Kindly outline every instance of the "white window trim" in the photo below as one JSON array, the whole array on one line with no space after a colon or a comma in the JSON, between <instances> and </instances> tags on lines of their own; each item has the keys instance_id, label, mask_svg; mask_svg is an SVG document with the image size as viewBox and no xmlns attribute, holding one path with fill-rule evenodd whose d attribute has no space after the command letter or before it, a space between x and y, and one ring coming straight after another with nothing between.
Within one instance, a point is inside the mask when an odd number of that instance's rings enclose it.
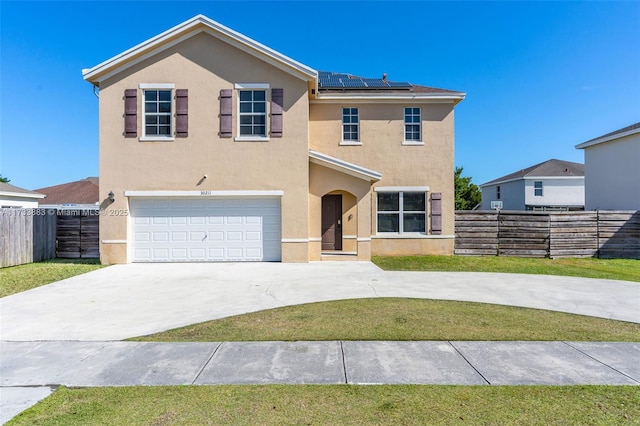
<instances>
[{"instance_id":1,"label":"white window trim","mask_svg":"<svg viewBox=\"0 0 640 426\"><path fill-rule=\"evenodd\" d=\"M376 235L380 237L399 238L415 238L423 236L427 236L428 226L427 222L428 212L427 214L428 206L428 187L378 187L374 188L374 192L389 193L399 193L399 211L380 211L376 196L375 226ZM425 216L425 232L386 232L378 230L378 215L381 213L399 214L399 229L403 229L403 224L402 220L404 215L403 204L403 196L405 192L425 193L425 208L424 212ZM406 213L422 213L422 211L410 211Z\"/></svg>"},{"instance_id":2,"label":"white window trim","mask_svg":"<svg viewBox=\"0 0 640 426\"><path fill-rule=\"evenodd\" d=\"M245 90L262 89L266 90L270 89L270 84L268 83L235 83L233 87L237 90Z\"/></svg>"},{"instance_id":3,"label":"white window trim","mask_svg":"<svg viewBox=\"0 0 640 426\"><path fill-rule=\"evenodd\" d=\"M138 85L140 89L175 89L175 84L173 83L142 83Z\"/></svg>"},{"instance_id":4,"label":"white window trim","mask_svg":"<svg viewBox=\"0 0 640 426\"><path fill-rule=\"evenodd\" d=\"M341 113L340 117L341 123L340 131L341 129L341 139L340 146L361 146L362 142L360 120L360 108L351 106L341 106ZM357 128L358 140L344 140L344 128L345 124L343 120L344 116L344 109L346 108L354 109L353 108L357 109L358 115Z\"/></svg>"},{"instance_id":5,"label":"white window trim","mask_svg":"<svg viewBox=\"0 0 640 426\"><path fill-rule=\"evenodd\" d=\"M142 125L142 136L137 139L144 142L148 141L157 142L171 142L176 140L173 134L174 130L174 126L175 102L173 98L175 94L174 91L175 87L175 83L140 83L138 88L143 90L143 96L141 97ZM168 136L155 135L149 136L146 135L146 122L145 103L144 90L171 90L171 96L172 98L171 103L170 126L170 135Z\"/></svg>"},{"instance_id":6,"label":"white window trim","mask_svg":"<svg viewBox=\"0 0 640 426\"><path fill-rule=\"evenodd\" d=\"M237 105L236 109L237 115L236 123L237 127L237 135L234 139L234 141L241 142L267 142L271 139L269 138L270 130L269 126L270 108L270 83L235 83L234 88L237 93ZM265 136L254 136L256 135L244 136L240 136L240 100L239 91L242 90L265 90Z\"/></svg>"},{"instance_id":7,"label":"white window trim","mask_svg":"<svg viewBox=\"0 0 640 426\"><path fill-rule=\"evenodd\" d=\"M422 107L409 107L405 106L403 109L403 140L402 145L409 146L424 146L424 142L422 132ZM418 124L419 128L420 140L406 140L406 124L407 126L406 119L406 108L419 108L419 115L420 121Z\"/></svg>"}]
</instances>

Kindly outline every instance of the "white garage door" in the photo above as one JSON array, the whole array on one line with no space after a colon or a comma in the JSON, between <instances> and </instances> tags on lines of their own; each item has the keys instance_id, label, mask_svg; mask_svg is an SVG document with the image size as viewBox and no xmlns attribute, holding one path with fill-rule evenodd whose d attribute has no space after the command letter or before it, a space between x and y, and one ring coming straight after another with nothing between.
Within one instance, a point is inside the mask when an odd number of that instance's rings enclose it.
<instances>
[{"instance_id":1,"label":"white garage door","mask_svg":"<svg viewBox=\"0 0 640 426\"><path fill-rule=\"evenodd\" d=\"M208 261L281 261L281 225L280 198L227 199L215 198L182 199L132 198L131 202L133 250L133 262L185 262Z\"/></svg>"}]
</instances>

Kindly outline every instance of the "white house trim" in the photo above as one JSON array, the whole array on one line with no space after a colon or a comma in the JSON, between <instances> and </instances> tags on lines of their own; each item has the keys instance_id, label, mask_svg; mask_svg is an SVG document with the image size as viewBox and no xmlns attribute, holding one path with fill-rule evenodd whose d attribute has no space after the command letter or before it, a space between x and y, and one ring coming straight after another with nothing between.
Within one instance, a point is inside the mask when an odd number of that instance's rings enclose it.
<instances>
[{"instance_id":1,"label":"white house trim","mask_svg":"<svg viewBox=\"0 0 640 426\"><path fill-rule=\"evenodd\" d=\"M311 68L292 59L264 45L212 20L203 15L198 15L182 23L123 52L89 69L83 69L83 76L85 80L98 84L107 78L187 39L202 32L205 32L225 42L267 62L286 72L306 81L317 81L318 72Z\"/></svg>"},{"instance_id":2,"label":"white house trim","mask_svg":"<svg viewBox=\"0 0 640 426\"><path fill-rule=\"evenodd\" d=\"M640 133L640 127L638 128L632 129L625 132L610 134L612 135L600 137L596 139L579 144L574 147L577 149L583 149L595 145L613 140L618 139L638 133Z\"/></svg>"},{"instance_id":3,"label":"white house trim","mask_svg":"<svg viewBox=\"0 0 640 426\"><path fill-rule=\"evenodd\" d=\"M390 93L386 94L372 93L347 93L343 94L334 94L336 93L327 94L319 93L315 99L310 99L310 103L322 103L339 104L347 101L352 104L367 103L374 101L378 103L442 103L455 104L461 101L465 98L466 94L456 92L451 94L431 93L415 93L411 92L403 93Z\"/></svg>"},{"instance_id":4,"label":"white house trim","mask_svg":"<svg viewBox=\"0 0 640 426\"><path fill-rule=\"evenodd\" d=\"M362 179L371 182L379 181L382 177L381 173L363 167L334 157L311 150L309 150L309 154L310 162L316 164Z\"/></svg>"},{"instance_id":5,"label":"white house trim","mask_svg":"<svg viewBox=\"0 0 640 426\"><path fill-rule=\"evenodd\" d=\"M283 243L308 243L309 241L309 239L305 238L300 238L296 239L294 238L290 238L286 239L284 238L280 240Z\"/></svg>"},{"instance_id":6,"label":"white house trim","mask_svg":"<svg viewBox=\"0 0 640 426\"><path fill-rule=\"evenodd\" d=\"M234 86L235 89L269 89L270 87L269 83L235 83Z\"/></svg>"},{"instance_id":7,"label":"white house trim","mask_svg":"<svg viewBox=\"0 0 640 426\"><path fill-rule=\"evenodd\" d=\"M164 191L160 190L161 191L124 191L124 195L127 197L280 197L284 195L284 191L280 190L231 190L227 191L223 190L213 191L215 190L189 191L168 190Z\"/></svg>"},{"instance_id":8,"label":"white house trim","mask_svg":"<svg viewBox=\"0 0 640 426\"><path fill-rule=\"evenodd\" d=\"M173 89L175 88L175 84L173 83L140 83L139 86L140 89Z\"/></svg>"},{"instance_id":9,"label":"white house trim","mask_svg":"<svg viewBox=\"0 0 640 426\"><path fill-rule=\"evenodd\" d=\"M374 190L376 192L429 192L429 186L387 186L385 187L375 187Z\"/></svg>"},{"instance_id":10,"label":"white house trim","mask_svg":"<svg viewBox=\"0 0 640 426\"><path fill-rule=\"evenodd\" d=\"M31 198L40 199L45 198L45 194L32 193L10 192L0 191L0 196L16 197L25 198Z\"/></svg>"},{"instance_id":11,"label":"white house trim","mask_svg":"<svg viewBox=\"0 0 640 426\"><path fill-rule=\"evenodd\" d=\"M104 244L126 244L129 242L126 240L117 240L113 239L115 240L102 240L100 241Z\"/></svg>"}]
</instances>

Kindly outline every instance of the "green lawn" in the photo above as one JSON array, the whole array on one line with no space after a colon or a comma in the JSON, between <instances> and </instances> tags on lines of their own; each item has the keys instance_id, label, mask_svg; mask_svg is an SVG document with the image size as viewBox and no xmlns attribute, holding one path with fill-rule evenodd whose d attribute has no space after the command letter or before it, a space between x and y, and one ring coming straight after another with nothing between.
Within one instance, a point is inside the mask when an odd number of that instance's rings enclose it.
<instances>
[{"instance_id":1,"label":"green lawn","mask_svg":"<svg viewBox=\"0 0 640 426\"><path fill-rule=\"evenodd\" d=\"M0 268L0 297L4 297L57 281L98 269L104 267L100 264L98 259L55 259L49 261L27 264L4 268Z\"/></svg>"},{"instance_id":2,"label":"green lawn","mask_svg":"<svg viewBox=\"0 0 640 426\"><path fill-rule=\"evenodd\" d=\"M399 257L377 256L372 259L374 263L385 270L422 271L448 271L516 273L554 275L634 281L640 282L640 260L626 259L606 259L584 258L551 259L484 256L480 257L470 256L403 256Z\"/></svg>"},{"instance_id":3,"label":"green lawn","mask_svg":"<svg viewBox=\"0 0 640 426\"><path fill-rule=\"evenodd\" d=\"M59 425L63 426L86 425L267 425L400 425L417 424L440 425L460 424L477 425L625 425L638 424L640 417L640 386L513 386L506 387L480 386L443 386L401 385L366 386L342 385L313 385L226 386L145 387L101 388L72 389L60 388L51 396L14 419L7 425Z\"/></svg>"},{"instance_id":4,"label":"green lawn","mask_svg":"<svg viewBox=\"0 0 640 426\"><path fill-rule=\"evenodd\" d=\"M389 298L372 298L333 301L291 306L245 314L197 324L131 340L152 341L261 341L332 340L565 340L588 341L640 341L640 324L542 310L476 303L419 299Z\"/></svg>"}]
</instances>

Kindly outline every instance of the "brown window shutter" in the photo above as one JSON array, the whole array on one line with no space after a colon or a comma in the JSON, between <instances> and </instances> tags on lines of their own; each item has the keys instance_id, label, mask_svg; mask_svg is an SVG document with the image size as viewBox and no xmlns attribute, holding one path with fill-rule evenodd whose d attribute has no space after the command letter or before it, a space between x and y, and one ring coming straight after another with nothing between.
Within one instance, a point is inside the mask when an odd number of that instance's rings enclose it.
<instances>
[{"instance_id":1,"label":"brown window shutter","mask_svg":"<svg viewBox=\"0 0 640 426\"><path fill-rule=\"evenodd\" d=\"M137 89L125 89L125 129L124 134L126 138L133 138L137 137Z\"/></svg>"},{"instance_id":2,"label":"brown window shutter","mask_svg":"<svg viewBox=\"0 0 640 426\"><path fill-rule=\"evenodd\" d=\"M222 89L220 92L220 136L223 137L228 138L232 137L232 130L233 126L232 119L232 89Z\"/></svg>"},{"instance_id":3,"label":"brown window shutter","mask_svg":"<svg viewBox=\"0 0 640 426\"><path fill-rule=\"evenodd\" d=\"M176 137L188 137L188 89L176 89Z\"/></svg>"},{"instance_id":4,"label":"brown window shutter","mask_svg":"<svg viewBox=\"0 0 640 426\"><path fill-rule=\"evenodd\" d=\"M283 88L273 88L271 92L271 126L270 133L272 137L283 137Z\"/></svg>"},{"instance_id":5,"label":"brown window shutter","mask_svg":"<svg viewBox=\"0 0 640 426\"><path fill-rule=\"evenodd\" d=\"M442 193L431 193L431 234L436 235L442 235Z\"/></svg>"}]
</instances>

